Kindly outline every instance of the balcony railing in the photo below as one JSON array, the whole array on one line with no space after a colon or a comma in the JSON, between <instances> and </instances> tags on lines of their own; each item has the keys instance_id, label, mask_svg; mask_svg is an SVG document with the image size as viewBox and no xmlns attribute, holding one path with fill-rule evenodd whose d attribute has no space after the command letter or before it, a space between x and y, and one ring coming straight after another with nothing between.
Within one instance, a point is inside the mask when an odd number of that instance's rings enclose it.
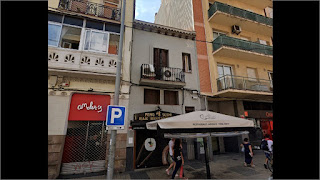
<instances>
[{"instance_id":1,"label":"balcony railing","mask_svg":"<svg viewBox=\"0 0 320 180\"><path fill-rule=\"evenodd\" d=\"M141 67L141 78L143 79L158 80L176 82L185 82L185 75L182 69L178 68L162 67L155 67L151 65L147 64L142 64Z\"/></svg>"},{"instance_id":2,"label":"balcony railing","mask_svg":"<svg viewBox=\"0 0 320 180\"><path fill-rule=\"evenodd\" d=\"M209 18L217 11L225 12L226 13L240 17L250 20L254 21L271 26L273 26L273 19L257 14L240 8L235 7L222 3L216 1L213 5L211 5L208 11L208 14Z\"/></svg>"},{"instance_id":3,"label":"balcony railing","mask_svg":"<svg viewBox=\"0 0 320 180\"><path fill-rule=\"evenodd\" d=\"M268 80L260 79L245 77L229 75L225 75L217 79L217 83L218 91L221 91L229 89L246 90L254 91L267 92L273 92L273 88L272 81Z\"/></svg>"},{"instance_id":4,"label":"balcony railing","mask_svg":"<svg viewBox=\"0 0 320 180\"><path fill-rule=\"evenodd\" d=\"M98 17L105 18L113 20L120 21L120 13L121 13L120 9L116 8L117 7L106 6L102 4L99 4L87 1L81 0L60 0L59 5L59 9L64 9L70 11Z\"/></svg>"},{"instance_id":5,"label":"balcony railing","mask_svg":"<svg viewBox=\"0 0 320 180\"><path fill-rule=\"evenodd\" d=\"M226 46L243 50L259 53L267 55L273 55L273 47L271 46L266 45L254 42L252 42L236 38L231 37L224 35L219 35L213 42L213 52L214 52L218 49L223 46Z\"/></svg>"},{"instance_id":6,"label":"balcony railing","mask_svg":"<svg viewBox=\"0 0 320 180\"><path fill-rule=\"evenodd\" d=\"M83 51L68 49L52 47L48 47L48 68L64 70L68 70L71 72L90 72L97 73L106 74L106 76L115 76L116 72L116 65L117 55L109 55L101 53L97 53L88 51Z\"/></svg>"}]
</instances>

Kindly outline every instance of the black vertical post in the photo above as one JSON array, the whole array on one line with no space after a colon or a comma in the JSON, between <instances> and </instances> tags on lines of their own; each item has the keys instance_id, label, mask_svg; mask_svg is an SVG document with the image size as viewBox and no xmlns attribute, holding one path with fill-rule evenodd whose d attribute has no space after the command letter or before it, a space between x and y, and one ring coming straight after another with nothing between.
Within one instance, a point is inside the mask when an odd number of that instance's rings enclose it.
<instances>
[{"instance_id":1,"label":"black vertical post","mask_svg":"<svg viewBox=\"0 0 320 180\"><path fill-rule=\"evenodd\" d=\"M211 176L209 163L208 150L207 141L207 137L203 137L204 146L205 152L205 161L206 165L207 179L211 179Z\"/></svg>"}]
</instances>

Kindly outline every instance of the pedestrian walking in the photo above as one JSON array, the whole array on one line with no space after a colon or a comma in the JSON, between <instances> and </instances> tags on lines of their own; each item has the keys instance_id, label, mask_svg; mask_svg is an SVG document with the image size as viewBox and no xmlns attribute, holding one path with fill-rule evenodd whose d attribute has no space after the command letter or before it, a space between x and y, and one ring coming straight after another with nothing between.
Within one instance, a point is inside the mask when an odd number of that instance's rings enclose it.
<instances>
[{"instance_id":1,"label":"pedestrian walking","mask_svg":"<svg viewBox=\"0 0 320 180\"><path fill-rule=\"evenodd\" d=\"M265 139L262 140L261 145L261 149L264 150L265 155L266 157L264 165L265 168L268 169L267 164L270 158L271 154L273 150L273 142L270 138L270 136L271 135L267 134L265 135Z\"/></svg>"},{"instance_id":2,"label":"pedestrian walking","mask_svg":"<svg viewBox=\"0 0 320 180\"><path fill-rule=\"evenodd\" d=\"M244 147L245 159L244 166L246 166L250 165L251 167L255 167L255 165L253 163L253 153L251 143L250 144L248 138L244 138L244 142L239 146Z\"/></svg>"},{"instance_id":3,"label":"pedestrian walking","mask_svg":"<svg viewBox=\"0 0 320 180\"><path fill-rule=\"evenodd\" d=\"M168 144L169 148L169 153L171 161L170 165L166 171L167 175L169 175L169 172L172 167L173 167L174 170L175 166L175 162L173 158L173 150L174 146L175 138L171 138L171 139Z\"/></svg>"},{"instance_id":4,"label":"pedestrian walking","mask_svg":"<svg viewBox=\"0 0 320 180\"><path fill-rule=\"evenodd\" d=\"M180 168L183 164L184 166L184 160L182 152L182 148L180 139L176 139L174 144L173 153L173 158L176 163L175 168L171 177L171 179L174 179L177 172ZM182 175L184 180L188 178L184 177L184 171Z\"/></svg>"}]
</instances>

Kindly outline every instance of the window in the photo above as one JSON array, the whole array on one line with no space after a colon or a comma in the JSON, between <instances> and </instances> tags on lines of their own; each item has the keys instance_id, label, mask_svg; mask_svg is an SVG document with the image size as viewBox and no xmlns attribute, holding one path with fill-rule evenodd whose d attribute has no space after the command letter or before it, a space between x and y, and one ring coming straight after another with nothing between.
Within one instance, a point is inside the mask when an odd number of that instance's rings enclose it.
<instances>
[{"instance_id":1,"label":"window","mask_svg":"<svg viewBox=\"0 0 320 180\"><path fill-rule=\"evenodd\" d=\"M179 105L178 98L178 91L166 91L165 89L164 94L164 104L167 105Z\"/></svg>"},{"instance_id":2,"label":"window","mask_svg":"<svg viewBox=\"0 0 320 180\"><path fill-rule=\"evenodd\" d=\"M49 23L48 26L48 45L54 46L58 46L61 32L62 25L54 24Z\"/></svg>"},{"instance_id":3,"label":"window","mask_svg":"<svg viewBox=\"0 0 320 180\"><path fill-rule=\"evenodd\" d=\"M192 71L191 64L191 59L190 54L184 53L182 53L183 70L183 72L190 72Z\"/></svg>"},{"instance_id":4,"label":"window","mask_svg":"<svg viewBox=\"0 0 320 180\"><path fill-rule=\"evenodd\" d=\"M248 80L253 81L257 81L256 73L256 69L251 68L247 68L247 70Z\"/></svg>"},{"instance_id":5,"label":"window","mask_svg":"<svg viewBox=\"0 0 320 180\"><path fill-rule=\"evenodd\" d=\"M219 88L226 89L233 87L233 83L234 84L232 67L231 66L223 65L218 65L218 82Z\"/></svg>"},{"instance_id":6,"label":"window","mask_svg":"<svg viewBox=\"0 0 320 180\"><path fill-rule=\"evenodd\" d=\"M168 50L156 48L154 48L154 66L157 67L168 67Z\"/></svg>"},{"instance_id":7,"label":"window","mask_svg":"<svg viewBox=\"0 0 320 180\"><path fill-rule=\"evenodd\" d=\"M106 32L91 30L86 30L86 36L84 50L89 50L101 52L107 52L108 48L108 38L109 34Z\"/></svg>"},{"instance_id":8,"label":"window","mask_svg":"<svg viewBox=\"0 0 320 180\"><path fill-rule=\"evenodd\" d=\"M120 35L116 34L112 34L110 33L109 45L108 50L108 54L118 54L118 48L120 39Z\"/></svg>"},{"instance_id":9,"label":"window","mask_svg":"<svg viewBox=\"0 0 320 180\"><path fill-rule=\"evenodd\" d=\"M61 23L62 22L62 18L63 16L58 14L48 13L48 20L51 21Z\"/></svg>"},{"instance_id":10,"label":"window","mask_svg":"<svg viewBox=\"0 0 320 180\"><path fill-rule=\"evenodd\" d=\"M68 24L77 26L82 27L83 25L83 19L73 17L65 16L64 20L64 24Z\"/></svg>"},{"instance_id":11,"label":"window","mask_svg":"<svg viewBox=\"0 0 320 180\"><path fill-rule=\"evenodd\" d=\"M103 29L104 24L100 22L94 21L89 21L89 19L86 23L86 27L89 28L100 30L104 30Z\"/></svg>"},{"instance_id":12,"label":"window","mask_svg":"<svg viewBox=\"0 0 320 180\"><path fill-rule=\"evenodd\" d=\"M268 72L269 77L271 85L272 88L273 86L273 72Z\"/></svg>"},{"instance_id":13,"label":"window","mask_svg":"<svg viewBox=\"0 0 320 180\"><path fill-rule=\"evenodd\" d=\"M63 26L61 36L61 42L60 47L64 48L77 49L79 48L81 32L81 28L77 28L68 26Z\"/></svg>"},{"instance_id":14,"label":"window","mask_svg":"<svg viewBox=\"0 0 320 180\"><path fill-rule=\"evenodd\" d=\"M146 89L144 89L144 104L160 104L160 90Z\"/></svg>"}]
</instances>

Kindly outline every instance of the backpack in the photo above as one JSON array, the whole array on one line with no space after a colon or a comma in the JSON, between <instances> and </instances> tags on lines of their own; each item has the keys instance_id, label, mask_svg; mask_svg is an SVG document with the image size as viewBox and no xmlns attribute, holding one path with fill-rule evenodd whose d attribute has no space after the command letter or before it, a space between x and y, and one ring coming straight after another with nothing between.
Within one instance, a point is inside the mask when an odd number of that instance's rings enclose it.
<instances>
[{"instance_id":1,"label":"backpack","mask_svg":"<svg viewBox=\"0 0 320 180\"><path fill-rule=\"evenodd\" d=\"M260 146L262 150L264 150L268 151L269 150L268 145L268 144L267 140L262 140L261 145Z\"/></svg>"}]
</instances>

